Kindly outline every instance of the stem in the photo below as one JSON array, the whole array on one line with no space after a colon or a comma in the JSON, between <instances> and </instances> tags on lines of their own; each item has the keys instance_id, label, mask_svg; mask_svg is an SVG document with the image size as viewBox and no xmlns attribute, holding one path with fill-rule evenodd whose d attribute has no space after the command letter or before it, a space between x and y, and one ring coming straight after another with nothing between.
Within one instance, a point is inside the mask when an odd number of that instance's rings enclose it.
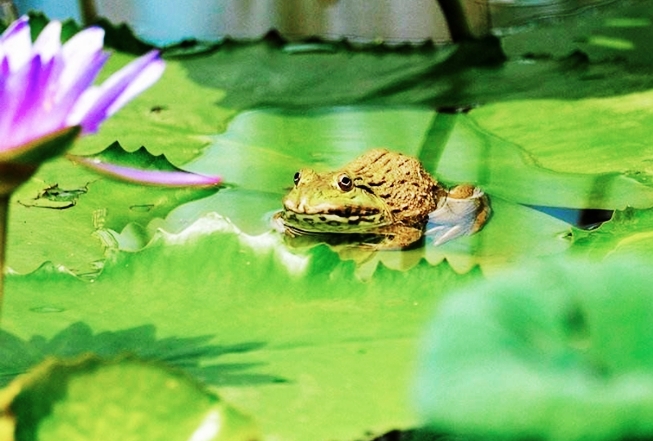
<instances>
[{"instance_id":1,"label":"stem","mask_svg":"<svg viewBox=\"0 0 653 441\"><path fill-rule=\"evenodd\" d=\"M83 25L87 26L97 22L98 13L96 5L94 0L79 0L80 10L82 18Z\"/></svg>"},{"instance_id":2,"label":"stem","mask_svg":"<svg viewBox=\"0 0 653 441\"><path fill-rule=\"evenodd\" d=\"M5 265L5 261L7 242L7 229L9 205L10 195L1 195L0 198L0 322L1 324L4 299L4 287Z\"/></svg>"},{"instance_id":3,"label":"stem","mask_svg":"<svg viewBox=\"0 0 653 441\"><path fill-rule=\"evenodd\" d=\"M8 218L9 206L11 195L16 188L30 177L36 169L36 166L0 161L0 324L1 324L4 301L4 279L6 267L6 256L7 240Z\"/></svg>"}]
</instances>

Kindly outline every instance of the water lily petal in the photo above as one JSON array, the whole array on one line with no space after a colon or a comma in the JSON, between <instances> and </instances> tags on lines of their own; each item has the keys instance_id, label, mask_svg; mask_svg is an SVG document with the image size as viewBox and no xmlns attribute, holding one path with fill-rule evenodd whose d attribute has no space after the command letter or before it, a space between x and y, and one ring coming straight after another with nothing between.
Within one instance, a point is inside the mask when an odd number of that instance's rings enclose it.
<instances>
[{"instance_id":1,"label":"water lily petal","mask_svg":"<svg viewBox=\"0 0 653 441\"><path fill-rule=\"evenodd\" d=\"M178 171L142 170L108 163L95 159L72 155L67 156L74 161L106 175L137 183L176 187L183 186L214 186L221 183L222 179L219 177L206 176L188 172Z\"/></svg>"},{"instance_id":2,"label":"water lily petal","mask_svg":"<svg viewBox=\"0 0 653 441\"><path fill-rule=\"evenodd\" d=\"M72 125L82 125L85 134L97 131L100 123L128 101L158 80L162 74L165 66L159 55L159 51L152 51L147 54L135 60L107 79L99 88L89 89L81 99L79 105L75 108L67 122Z\"/></svg>"},{"instance_id":3,"label":"water lily petal","mask_svg":"<svg viewBox=\"0 0 653 441\"><path fill-rule=\"evenodd\" d=\"M55 126L60 127L66 125L68 120L80 120L72 117L73 109L78 106L83 107L82 101L89 90L94 88L92 84L102 67L108 59L110 55L108 52L100 51L93 54L88 60L87 68L73 73L74 77L70 75L73 80L67 88L61 85L66 82L63 77L70 74L66 72L68 66L66 65L57 82L58 87L53 93L56 108L50 116L49 121Z\"/></svg>"},{"instance_id":4,"label":"water lily petal","mask_svg":"<svg viewBox=\"0 0 653 441\"><path fill-rule=\"evenodd\" d=\"M54 60L44 63L39 56L35 56L30 64L24 85L25 91L14 113L10 128L7 132L9 136L4 141L11 145L31 141L45 135L51 131L48 122L48 114L52 106L48 99L48 82L54 66Z\"/></svg>"},{"instance_id":5,"label":"water lily petal","mask_svg":"<svg viewBox=\"0 0 653 441\"><path fill-rule=\"evenodd\" d=\"M143 91L151 86L160 78L164 71L165 67L165 63L158 57L159 53L156 53L156 58L149 62L146 67L139 71L137 76L133 77L132 81L130 81L127 87L118 97L108 109L108 116L112 115L121 108L128 102ZM154 51L151 55L155 55Z\"/></svg>"},{"instance_id":6,"label":"water lily petal","mask_svg":"<svg viewBox=\"0 0 653 441\"><path fill-rule=\"evenodd\" d=\"M103 42L105 33L103 29L97 26L93 26L79 32L70 38L63 46L63 54L67 63L76 63L81 58L85 58L89 54L94 53L103 49Z\"/></svg>"},{"instance_id":7,"label":"water lily petal","mask_svg":"<svg viewBox=\"0 0 653 441\"><path fill-rule=\"evenodd\" d=\"M0 44L5 44L5 42L11 39L15 35L21 32L26 28L29 30L28 23L30 19L26 16L22 16L16 20L12 23L11 23L0 37Z\"/></svg>"},{"instance_id":8,"label":"water lily petal","mask_svg":"<svg viewBox=\"0 0 653 441\"><path fill-rule=\"evenodd\" d=\"M35 66L32 64L24 66L16 72L12 72L6 79L3 90L2 98L2 110L0 113L0 150L5 150L16 146L15 142L17 138L14 134L13 125L16 120L20 119L21 115L19 113L23 103L23 98L27 95L34 72ZM40 63L38 56L33 63Z\"/></svg>"},{"instance_id":9,"label":"water lily petal","mask_svg":"<svg viewBox=\"0 0 653 441\"><path fill-rule=\"evenodd\" d=\"M61 51L61 31L62 27L61 22L55 21L51 21L41 32L34 43L33 50L34 54L39 54L43 62L46 62L52 59L55 55Z\"/></svg>"},{"instance_id":10,"label":"water lily petal","mask_svg":"<svg viewBox=\"0 0 653 441\"><path fill-rule=\"evenodd\" d=\"M17 71L27 64L31 57L31 49L32 45L29 25L27 17L21 17L20 19L12 23L3 34L0 40L3 51L3 56L9 60L9 65L12 72Z\"/></svg>"},{"instance_id":11,"label":"water lily petal","mask_svg":"<svg viewBox=\"0 0 653 441\"><path fill-rule=\"evenodd\" d=\"M0 60L0 103L4 103L5 101L3 98L7 85L8 81L10 77L10 69L8 59L4 58Z\"/></svg>"},{"instance_id":12,"label":"water lily petal","mask_svg":"<svg viewBox=\"0 0 653 441\"><path fill-rule=\"evenodd\" d=\"M97 27L91 27L76 34L63 45L62 52L65 68L60 80L62 89L67 91L75 84L80 75L86 74L86 71L90 69L98 73L109 55L106 55L101 63L98 62L99 54L103 52L103 46L104 30Z\"/></svg>"}]
</instances>

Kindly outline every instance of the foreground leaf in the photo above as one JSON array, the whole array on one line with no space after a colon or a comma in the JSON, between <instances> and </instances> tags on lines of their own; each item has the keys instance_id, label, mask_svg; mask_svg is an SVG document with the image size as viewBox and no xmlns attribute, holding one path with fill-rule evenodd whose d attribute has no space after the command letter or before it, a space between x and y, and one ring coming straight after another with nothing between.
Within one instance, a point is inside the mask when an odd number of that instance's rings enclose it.
<instances>
[{"instance_id":1,"label":"foreground leaf","mask_svg":"<svg viewBox=\"0 0 653 441\"><path fill-rule=\"evenodd\" d=\"M3 391L0 418L15 425L15 437L16 441L47 440L129 440L146 439L252 441L259 438L251 421L234 410L185 376L158 365L127 359L115 362L105 362L91 357L71 362L51 360L45 362L27 376L22 377Z\"/></svg>"},{"instance_id":2,"label":"foreground leaf","mask_svg":"<svg viewBox=\"0 0 653 441\"><path fill-rule=\"evenodd\" d=\"M653 352L649 344L653 337L651 277L648 265L633 256L594 265L565 260L528 267L449 298L441 307L427 333L423 347L416 392L422 416L436 431L504 439L585 440L608 440L651 437L653 426L649 416L653 410Z\"/></svg>"},{"instance_id":3,"label":"foreground leaf","mask_svg":"<svg viewBox=\"0 0 653 441\"><path fill-rule=\"evenodd\" d=\"M378 433L416 423L405 393L412 368L415 340L431 310L443 294L481 277L477 268L459 276L446 261L434 266L422 260L407 271L392 270L380 263L368 281L359 280L354 263L343 261L325 245L291 253L276 234L250 236L237 232L226 220L209 215L179 234L159 233L151 244L139 252L120 252L105 265L102 275L90 283L47 267L26 276L9 275L3 321L5 328L24 340L31 340L34 333L50 340L81 317L92 330L117 332L149 323L162 338L182 335L188 339L213 334L212 344L229 348L253 341L262 345L252 350L202 358L203 367L216 366L213 379L229 372L242 375L239 381L225 381L219 390L222 397L257 418L267 436L285 440L346 439L364 438L367 430ZM61 342L70 341L72 350L93 346L71 336L56 338ZM252 373L283 381L248 381L244 368L250 365ZM209 371L198 372L211 378Z\"/></svg>"}]
</instances>

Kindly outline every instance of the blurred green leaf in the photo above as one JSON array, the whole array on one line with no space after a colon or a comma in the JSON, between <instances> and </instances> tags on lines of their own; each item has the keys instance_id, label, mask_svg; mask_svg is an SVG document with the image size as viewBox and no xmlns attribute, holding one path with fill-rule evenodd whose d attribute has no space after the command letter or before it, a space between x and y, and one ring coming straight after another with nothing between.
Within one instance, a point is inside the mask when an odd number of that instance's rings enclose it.
<instances>
[{"instance_id":1,"label":"blurred green leaf","mask_svg":"<svg viewBox=\"0 0 653 441\"><path fill-rule=\"evenodd\" d=\"M652 436L653 425L648 417L653 409L653 352L649 343L653 337L651 279L649 266L631 255L621 259L592 264L563 260L528 266L452 296L442 303L426 334L422 349L416 393L423 418L435 430L497 439L596 440L643 438Z\"/></svg>"},{"instance_id":2,"label":"blurred green leaf","mask_svg":"<svg viewBox=\"0 0 653 441\"><path fill-rule=\"evenodd\" d=\"M15 437L16 441L47 440L115 440L158 439L181 440L196 439L235 441L249 441L258 439L257 431L250 419L240 414L184 375L157 364L128 359L112 362L104 362L97 358L89 357L74 361L48 360L4 391L2 417L5 423L9 420L15 424Z\"/></svg>"},{"instance_id":3,"label":"blurred green leaf","mask_svg":"<svg viewBox=\"0 0 653 441\"><path fill-rule=\"evenodd\" d=\"M463 84L458 79L461 74L477 68L494 68L505 60L497 39L491 38L454 45L436 47L429 45L391 49L387 47L355 49L346 44L333 44L330 51L294 51L295 46L269 36L261 40L250 43L225 42L212 54L202 57L181 59L180 63L187 71L190 78L199 85L227 91L220 105L228 108L245 109L265 107L304 108L361 104L454 104L458 102Z\"/></svg>"},{"instance_id":4,"label":"blurred green leaf","mask_svg":"<svg viewBox=\"0 0 653 441\"><path fill-rule=\"evenodd\" d=\"M543 14L535 19L539 19L538 25L522 26L519 32L506 32L502 39L502 46L510 57L518 58L524 55L538 58L549 57L561 58L575 52L581 52L593 63L602 63L641 68L650 67L653 62L653 56L649 48L650 37L653 30L653 12L646 2L633 1L607 2L604 6L597 8L589 8L576 14L560 14L557 18L555 14ZM526 5L515 8L508 4L505 9L507 13L517 15L521 12L533 12L536 8L530 8ZM549 2L553 4L558 3L572 4L575 2Z\"/></svg>"}]
</instances>

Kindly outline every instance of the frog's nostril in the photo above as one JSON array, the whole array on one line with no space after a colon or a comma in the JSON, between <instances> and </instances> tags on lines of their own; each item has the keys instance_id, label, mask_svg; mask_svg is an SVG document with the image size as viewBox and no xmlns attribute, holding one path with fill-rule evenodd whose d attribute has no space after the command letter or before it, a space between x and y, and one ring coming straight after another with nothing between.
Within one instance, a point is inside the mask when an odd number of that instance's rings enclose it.
<instances>
[{"instance_id":1,"label":"frog's nostril","mask_svg":"<svg viewBox=\"0 0 653 441\"><path fill-rule=\"evenodd\" d=\"M284 208L287 210L294 211L296 211L296 207L294 201L290 200L291 199L287 199L283 201Z\"/></svg>"},{"instance_id":2,"label":"frog's nostril","mask_svg":"<svg viewBox=\"0 0 653 441\"><path fill-rule=\"evenodd\" d=\"M307 207L311 206L310 205L307 196L302 196L299 201L294 210L295 211L299 213L306 213Z\"/></svg>"}]
</instances>

